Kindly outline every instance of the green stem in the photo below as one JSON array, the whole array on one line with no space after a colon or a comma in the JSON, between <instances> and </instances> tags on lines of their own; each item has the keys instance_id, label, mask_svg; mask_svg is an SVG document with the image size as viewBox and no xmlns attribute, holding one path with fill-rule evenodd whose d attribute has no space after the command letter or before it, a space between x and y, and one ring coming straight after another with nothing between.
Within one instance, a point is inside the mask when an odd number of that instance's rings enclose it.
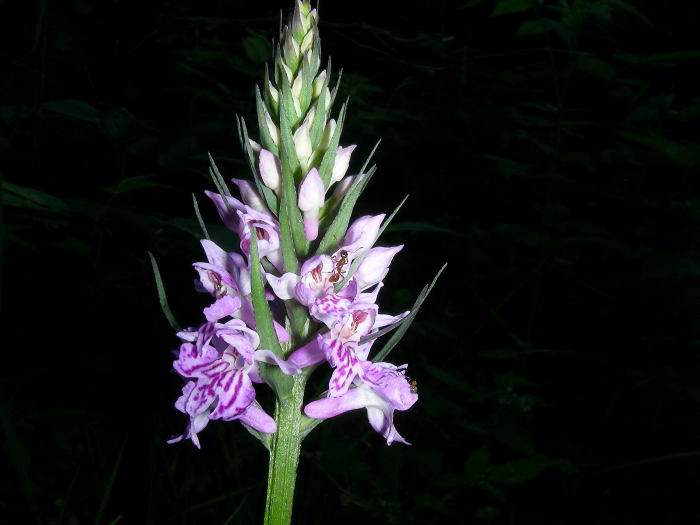
<instances>
[{"instance_id":1,"label":"green stem","mask_svg":"<svg viewBox=\"0 0 700 525\"><path fill-rule=\"evenodd\" d=\"M301 410L306 379L306 373L295 376L284 376L281 380L290 382L291 389L284 388L279 390L291 393L285 397L279 397L276 404L275 417L278 431L273 435L271 444L266 505L264 525L289 525L291 521L296 474L302 437L300 431L300 426L303 415Z\"/></svg>"}]
</instances>

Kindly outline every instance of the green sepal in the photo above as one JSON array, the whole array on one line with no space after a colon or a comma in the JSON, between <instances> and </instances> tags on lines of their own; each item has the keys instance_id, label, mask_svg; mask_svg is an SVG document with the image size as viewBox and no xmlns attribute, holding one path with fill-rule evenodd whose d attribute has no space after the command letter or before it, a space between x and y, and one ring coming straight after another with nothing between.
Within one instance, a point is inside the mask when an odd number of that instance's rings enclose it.
<instances>
[{"instance_id":1,"label":"green sepal","mask_svg":"<svg viewBox=\"0 0 700 525\"><path fill-rule=\"evenodd\" d=\"M384 220L377 234L377 240L384 231L389 225L397 213L409 197L409 194L407 194L398 205L387 219Z\"/></svg>"},{"instance_id":2,"label":"green sepal","mask_svg":"<svg viewBox=\"0 0 700 525\"><path fill-rule=\"evenodd\" d=\"M319 174L324 183L324 187L327 189L329 187L337 149L344 122L348 101L341 108L336 126L332 138L324 155L319 170Z\"/></svg>"},{"instance_id":3,"label":"green sepal","mask_svg":"<svg viewBox=\"0 0 700 525\"><path fill-rule=\"evenodd\" d=\"M261 143L263 147L277 156L279 156L279 151L278 147L274 142L270 134L265 117L265 106L262 99L259 88L256 84L256 102L258 123Z\"/></svg>"},{"instance_id":4,"label":"green sepal","mask_svg":"<svg viewBox=\"0 0 700 525\"><path fill-rule=\"evenodd\" d=\"M270 109L273 120L278 120L279 116L279 99L276 104L269 88L270 84L269 71L266 63L265 69L264 84L263 91L265 95L265 100L267 104L268 109ZM277 96L279 97L279 91Z\"/></svg>"},{"instance_id":5,"label":"green sepal","mask_svg":"<svg viewBox=\"0 0 700 525\"><path fill-rule=\"evenodd\" d=\"M342 67L339 72L339 76L335 86L334 85L334 89L331 92L331 102L329 107L329 111L331 109L336 97L342 78L342 76L343 72Z\"/></svg>"},{"instance_id":6,"label":"green sepal","mask_svg":"<svg viewBox=\"0 0 700 525\"><path fill-rule=\"evenodd\" d=\"M291 324L291 332L293 340L293 347L296 348L306 343L311 329L311 320L308 314L308 309L303 305L292 299L291 299L284 302L288 318ZM286 359L289 356L285 355Z\"/></svg>"},{"instance_id":7,"label":"green sepal","mask_svg":"<svg viewBox=\"0 0 700 525\"><path fill-rule=\"evenodd\" d=\"M342 280L334 286L334 290L336 293L341 290L352 277L357 269L364 259L371 245L362 255L354 259L344 279ZM408 193L394 210L388 218L384 220L381 227L378 231L376 239L378 239L408 198Z\"/></svg>"},{"instance_id":8,"label":"green sepal","mask_svg":"<svg viewBox=\"0 0 700 525\"><path fill-rule=\"evenodd\" d=\"M372 362L378 362L384 360L392 349L398 344L408 329L415 318L420 307L431 291L447 264L446 262L438 272L432 282L424 287L422 291L416 300L410 313L401 321L387 328L392 329L398 327L396 331L388 341L384 345L380 351L372 358Z\"/></svg>"},{"instance_id":9,"label":"green sepal","mask_svg":"<svg viewBox=\"0 0 700 525\"><path fill-rule=\"evenodd\" d=\"M312 430L313 430L326 419L317 419L311 418L303 414L300 424L300 435L303 440Z\"/></svg>"},{"instance_id":10,"label":"green sepal","mask_svg":"<svg viewBox=\"0 0 700 525\"><path fill-rule=\"evenodd\" d=\"M311 59L311 65L310 63L312 69L311 74L312 78L316 76L321 64L321 44L320 35L318 30L318 26L314 22L312 29L314 35L313 38L312 51L310 59Z\"/></svg>"},{"instance_id":11,"label":"green sepal","mask_svg":"<svg viewBox=\"0 0 700 525\"><path fill-rule=\"evenodd\" d=\"M180 330L180 325L176 320L170 309L161 277L157 263L152 253L148 250L148 254L150 258L155 279L160 305L163 312L170 325L174 331L179 332Z\"/></svg>"},{"instance_id":12,"label":"green sepal","mask_svg":"<svg viewBox=\"0 0 700 525\"><path fill-rule=\"evenodd\" d=\"M259 193L264 199L269 209L274 216L278 215L279 202L275 193L269 188L263 182L255 164L255 155L251 145L244 120L236 116L239 137L242 148L246 154L251 172L253 173L254 180Z\"/></svg>"},{"instance_id":13,"label":"green sepal","mask_svg":"<svg viewBox=\"0 0 700 525\"><path fill-rule=\"evenodd\" d=\"M207 153L210 162L210 166L209 170L210 176L215 186L219 192L221 196L231 197L231 193L214 160L210 152ZM225 204L228 209L230 205L226 199L224 199Z\"/></svg>"},{"instance_id":14,"label":"green sepal","mask_svg":"<svg viewBox=\"0 0 700 525\"><path fill-rule=\"evenodd\" d=\"M359 171L359 173L364 173L366 168L374 154L380 144L382 140L381 138L380 138L375 145L369 154L362 167Z\"/></svg>"},{"instance_id":15,"label":"green sepal","mask_svg":"<svg viewBox=\"0 0 700 525\"><path fill-rule=\"evenodd\" d=\"M255 329L260 338L260 343L259 348L270 350L281 357L282 350L275 330L272 315L265 294L264 286L257 243L257 237L256 233L252 227L248 226L251 230L250 235L251 242L250 246L251 282L251 297L256 324Z\"/></svg>"},{"instance_id":16,"label":"green sepal","mask_svg":"<svg viewBox=\"0 0 700 525\"><path fill-rule=\"evenodd\" d=\"M319 145L322 134L325 126L327 113L326 108L326 92L331 74L331 60L329 56L328 65L326 71L326 75L321 92L316 103L316 112L310 130L310 137L312 146L312 150L316 150Z\"/></svg>"},{"instance_id":17,"label":"green sepal","mask_svg":"<svg viewBox=\"0 0 700 525\"><path fill-rule=\"evenodd\" d=\"M201 216L196 197L194 193L192 193L193 205L196 216L203 234L206 239L211 240L209 235L206 227Z\"/></svg>"},{"instance_id":18,"label":"green sepal","mask_svg":"<svg viewBox=\"0 0 700 525\"><path fill-rule=\"evenodd\" d=\"M279 89L280 105L279 111L280 117L280 128L282 125L282 121L286 118L290 126L290 130L296 127L297 123L301 120L301 114L297 115L294 106L291 85L284 71L280 71L280 75L281 79L278 85ZM295 152L294 159L298 162Z\"/></svg>"},{"instance_id":19,"label":"green sepal","mask_svg":"<svg viewBox=\"0 0 700 525\"><path fill-rule=\"evenodd\" d=\"M302 85L299 97L299 103L301 111L300 119L306 114L311 102L313 91L313 86L314 74L308 53L303 59L301 72L302 78Z\"/></svg>"},{"instance_id":20,"label":"green sepal","mask_svg":"<svg viewBox=\"0 0 700 525\"><path fill-rule=\"evenodd\" d=\"M322 254L327 253L330 249L338 244L347 231L348 224L355 204L367 184L377 169L373 166L367 173L358 175L342 202L338 211L332 222L321 241L315 254Z\"/></svg>"},{"instance_id":21,"label":"green sepal","mask_svg":"<svg viewBox=\"0 0 700 525\"><path fill-rule=\"evenodd\" d=\"M301 212L297 205L296 176L301 170L296 153L290 122L288 118L289 113L286 108L292 101L291 88L287 82L282 85L284 93L281 97L280 117L280 137L281 149L282 181L283 202L286 202L286 209L289 227L297 254L303 256L308 254L309 242L305 234Z\"/></svg>"}]
</instances>

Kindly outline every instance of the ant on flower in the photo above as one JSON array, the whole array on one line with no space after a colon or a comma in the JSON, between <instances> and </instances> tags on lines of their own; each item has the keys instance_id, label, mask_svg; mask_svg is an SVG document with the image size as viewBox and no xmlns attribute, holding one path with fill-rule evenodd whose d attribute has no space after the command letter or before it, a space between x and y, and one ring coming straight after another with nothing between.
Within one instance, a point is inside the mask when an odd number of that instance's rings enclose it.
<instances>
[{"instance_id":1,"label":"ant on flower","mask_svg":"<svg viewBox=\"0 0 700 525\"><path fill-rule=\"evenodd\" d=\"M338 282L343 276L342 275L343 268L348 262L348 252L345 250L341 250L338 257L332 256L331 258L334 264L334 269L333 274L328 278L329 282L334 283Z\"/></svg>"}]
</instances>

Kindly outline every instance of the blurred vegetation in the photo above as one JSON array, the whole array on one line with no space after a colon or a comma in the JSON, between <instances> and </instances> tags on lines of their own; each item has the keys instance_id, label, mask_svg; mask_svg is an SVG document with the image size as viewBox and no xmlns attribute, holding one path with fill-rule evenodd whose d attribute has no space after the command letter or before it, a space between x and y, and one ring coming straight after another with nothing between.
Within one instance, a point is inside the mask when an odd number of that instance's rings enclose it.
<instances>
[{"instance_id":1,"label":"blurred vegetation","mask_svg":"<svg viewBox=\"0 0 700 525\"><path fill-rule=\"evenodd\" d=\"M323 1L320 26L325 56L344 69L340 93L351 101L342 144L357 143L355 170L380 136L379 171L357 212L376 213L393 209L407 192L412 195L385 235L384 244L405 243L379 297L384 312L405 310L445 260L448 267L393 359L419 381L421 399L409 413L397 413L397 428L414 446L387 448L360 411L321 425L304 441L295 513L298 524L362 519L370 523L684 523L697 523L700 379L697 353L700 342L699 137L700 98L696 28L700 7L679 1L623 0L428 0L373 8ZM146 249L158 258L173 312L182 325L198 324L205 299L193 293L191 262L203 259L190 193L196 194L213 238L231 250L237 245L205 201L207 152L212 152L226 177L247 176L235 131L234 114L254 123L253 84L260 81L284 3L213 1L93 2L23 3L24 16L3 21L18 33L1 51L7 63L0 87L2 321L5 335L0 412L3 477L0 481L0 523L253 523L261 521L267 468L266 452L237 424L212 424L202 435L203 450L163 444L186 423L172 407L182 382L168 370L177 343L159 309Z\"/></svg>"}]
</instances>

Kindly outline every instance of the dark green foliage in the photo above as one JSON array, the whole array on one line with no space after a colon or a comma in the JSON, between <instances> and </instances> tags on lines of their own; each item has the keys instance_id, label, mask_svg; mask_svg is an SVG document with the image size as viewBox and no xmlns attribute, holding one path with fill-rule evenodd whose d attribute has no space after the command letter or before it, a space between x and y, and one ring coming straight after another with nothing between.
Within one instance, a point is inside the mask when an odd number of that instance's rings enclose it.
<instances>
[{"instance_id":1,"label":"dark green foliage","mask_svg":"<svg viewBox=\"0 0 700 525\"><path fill-rule=\"evenodd\" d=\"M348 173L356 173L379 136L384 140L373 161L379 169L351 209L352 217L391 211L407 192L412 195L380 238L379 245L403 244L378 297L382 312L397 313L410 307L444 260L450 265L390 358L418 382L420 400L408 413L395 413L397 429L414 445L386 447L359 410L318 426L303 443L295 512L297 523L486 523L490 524L697 523L700 380L700 262L698 185L700 95L696 3L607 0L462 0L378 5L321 2L323 53L346 72L331 97L350 98L340 145L358 144ZM194 192L210 238L228 250L238 250L238 241L220 222L202 189L215 190L207 173L209 150L216 159L223 179L251 177L249 156L238 147L235 115L241 116L257 141L255 96L285 2L91 2L31 2L5 47L0 106L3 364L0 411L3 477L0 483L0 516L9 523L260 523L263 510L268 454L238 423L213 423L200 435L204 449L163 443L184 429L185 417L172 408L183 382L169 371L178 342L161 312L147 249L157 258L173 315L187 326L198 324L208 299L193 292L191 262L205 260L198 241L203 235L189 195ZM324 391L327 377L317 372L309 395ZM260 405L272 411L272 396L259 388ZM341 227L324 241L328 248L342 236ZM348 224L349 210L341 211L337 224ZM375 352L383 347L390 333L375 342Z\"/></svg>"}]
</instances>

